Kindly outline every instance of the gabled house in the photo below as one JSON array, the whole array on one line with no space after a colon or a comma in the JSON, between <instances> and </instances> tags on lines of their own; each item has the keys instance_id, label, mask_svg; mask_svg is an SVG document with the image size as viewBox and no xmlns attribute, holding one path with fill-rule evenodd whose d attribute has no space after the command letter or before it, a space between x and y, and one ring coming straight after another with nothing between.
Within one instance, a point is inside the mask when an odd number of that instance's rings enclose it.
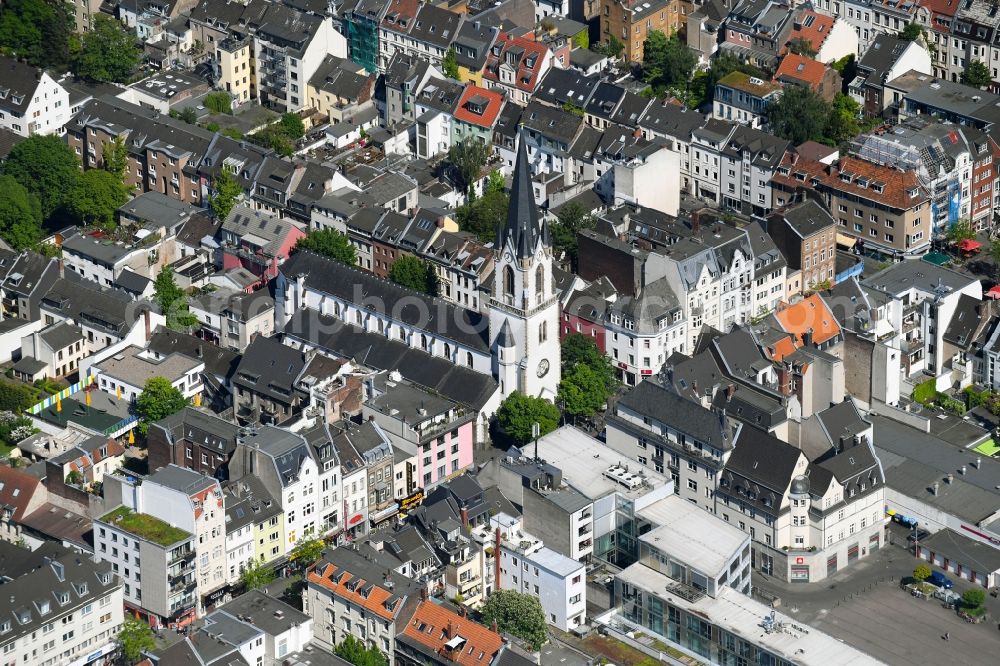
<instances>
[{"instance_id":1,"label":"gabled house","mask_svg":"<svg viewBox=\"0 0 1000 666\"><path fill-rule=\"evenodd\" d=\"M24 137L48 134L62 135L66 124L71 117L69 94L61 85L46 72L10 56L1 56L0 61L0 127Z\"/></svg>"},{"instance_id":2,"label":"gabled house","mask_svg":"<svg viewBox=\"0 0 1000 666\"><path fill-rule=\"evenodd\" d=\"M493 45L489 49L484 71L483 78L487 85L502 90L513 102L525 106L532 97L551 65L552 54L548 47L542 43L525 36L517 36L507 32L501 32Z\"/></svg>"},{"instance_id":3,"label":"gabled house","mask_svg":"<svg viewBox=\"0 0 1000 666\"><path fill-rule=\"evenodd\" d=\"M261 284L265 283L277 275L278 268L290 255L299 238L306 234L289 220L269 216L239 204L230 212L219 231L221 250L221 263L224 270L242 267L259 276Z\"/></svg>"}]
</instances>

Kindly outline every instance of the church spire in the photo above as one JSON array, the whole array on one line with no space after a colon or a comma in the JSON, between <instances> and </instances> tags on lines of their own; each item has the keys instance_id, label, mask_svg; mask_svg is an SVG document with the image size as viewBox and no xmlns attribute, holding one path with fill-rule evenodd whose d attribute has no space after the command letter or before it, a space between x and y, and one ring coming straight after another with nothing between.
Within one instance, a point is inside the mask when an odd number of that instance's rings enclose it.
<instances>
[{"instance_id":1,"label":"church spire","mask_svg":"<svg viewBox=\"0 0 1000 666\"><path fill-rule=\"evenodd\" d=\"M519 138L519 147L512 182L508 212L505 225L501 227L497 235L497 248L506 247L509 240L518 258L526 258L533 255L539 240L546 245L550 244L549 231L547 222L540 222L531 184L531 172L526 150L526 140L523 136Z\"/></svg>"}]
</instances>

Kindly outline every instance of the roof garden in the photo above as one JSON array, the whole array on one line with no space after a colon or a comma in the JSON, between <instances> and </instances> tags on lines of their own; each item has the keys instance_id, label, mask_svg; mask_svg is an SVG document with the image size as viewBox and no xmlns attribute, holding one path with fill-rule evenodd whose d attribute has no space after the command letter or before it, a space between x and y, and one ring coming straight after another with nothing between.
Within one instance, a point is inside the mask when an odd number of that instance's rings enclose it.
<instances>
[{"instance_id":1,"label":"roof garden","mask_svg":"<svg viewBox=\"0 0 1000 666\"><path fill-rule=\"evenodd\" d=\"M102 517L100 521L122 530L126 531L138 537L162 546L168 546L191 537L189 532L172 526L157 518L144 513L136 513L124 506L120 506Z\"/></svg>"}]
</instances>

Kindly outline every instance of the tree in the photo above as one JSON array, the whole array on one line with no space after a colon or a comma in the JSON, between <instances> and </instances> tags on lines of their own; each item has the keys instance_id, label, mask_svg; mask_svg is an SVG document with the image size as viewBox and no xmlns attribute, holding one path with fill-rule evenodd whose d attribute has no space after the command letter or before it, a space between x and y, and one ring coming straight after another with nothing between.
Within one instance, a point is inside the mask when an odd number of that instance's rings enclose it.
<instances>
[{"instance_id":1,"label":"tree","mask_svg":"<svg viewBox=\"0 0 1000 666\"><path fill-rule=\"evenodd\" d=\"M621 57L625 49L625 44L613 35L609 35L608 40L603 49L604 54L611 58L616 59Z\"/></svg>"},{"instance_id":2,"label":"tree","mask_svg":"<svg viewBox=\"0 0 1000 666\"><path fill-rule=\"evenodd\" d=\"M493 169L488 175L484 190L484 194L487 193L496 192L503 193L505 186L505 179L502 173L497 169Z\"/></svg>"},{"instance_id":3,"label":"tree","mask_svg":"<svg viewBox=\"0 0 1000 666\"><path fill-rule=\"evenodd\" d=\"M587 365L578 365L567 374L563 375L558 389L559 399L562 404L564 412L574 418L581 416L590 416L598 412L604 404L608 394L600 376Z\"/></svg>"},{"instance_id":4,"label":"tree","mask_svg":"<svg viewBox=\"0 0 1000 666\"><path fill-rule=\"evenodd\" d=\"M70 45L75 23L71 5L60 0L8 0L0 6L0 52L25 58L32 66L59 71L65 71L70 60Z\"/></svg>"},{"instance_id":5,"label":"tree","mask_svg":"<svg viewBox=\"0 0 1000 666\"><path fill-rule=\"evenodd\" d=\"M921 39L923 35L923 29L921 25L915 22L909 22L898 35L899 39L906 41L915 41Z\"/></svg>"},{"instance_id":6,"label":"tree","mask_svg":"<svg viewBox=\"0 0 1000 666\"><path fill-rule=\"evenodd\" d=\"M369 648L363 643L352 635L348 634L343 641L335 646L334 650L334 654L356 666L388 666L388 660L383 653L373 646Z\"/></svg>"},{"instance_id":7,"label":"tree","mask_svg":"<svg viewBox=\"0 0 1000 666\"><path fill-rule=\"evenodd\" d=\"M197 324L197 320L188 312L187 297L183 290L177 285L173 275L173 269L169 266L163 266L154 282L154 298L166 320L168 328L179 330L184 330Z\"/></svg>"},{"instance_id":8,"label":"tree","mask_svg":"<svg viewBox=\"0 0 1000 666\"><path fill-rule=\"evenodd\" d=\"M50 217L54 211L62 205L68 193L73 189L80 174L80 163L72 149L56 135L35 135L16 145L11 151L7 160L3 165L3 173L13 177L29 192L38 197L43 219Z\"/></svg>"},{"instance_id":9,"label":"tree","mask_svg":"<svg viewBox=\"0 0 1000 666\"><path fill-rule=\"evenodd\" d=\"M923 582L932 575L932 571L928 564L921 564L917 565L913 572L913 578L919 582Z\"/></svg>"},{"instance_id":10,"label":"tree","mask_svg":"<svg viewBox=\"0 0 1000 666\"><path fill-rule=\"evenodd\" d=\"M456 80L460 80L460 72L455 47L450 47L442 61L442 65L443 73L448 77Z\"/></svg>"},{"instance_id":11,"label":"tree","mask_svg":"<svg viewBox=\"0 0 1000 666\"><path fill-rule=\"evenodd\" d=\"M227 169L221 169L213 180L214 193L210 196L209 204L217 219L224 220L243 194L243 189L232 174Z\"/></svg>"},{"instance_id":12,"label":"tree","mask_svg":"<svg viewBox=\"0 0 1000 666\"><path fill-rule=\"evenodd\" d=\"M571 202L562 206L557 215L558 221L550 227L553 247L555 251L564 253L569 259L574 273L578 267L578 234L579 230L595 228L596 220L581 205L575 202Z\"/></svg>"},{"instance_id":13,"label":"tree","mask_svg":"<svg viewBox=\"0 0 1000 666\"><path fill-rule=\"evenodd\" d=\"M111 141L105 142L102 147L102 166L104 170L117 176L123 183L129 166L128 159L128 150L124 139L124 135L120 134Z\"/></svg>"},{"instance_id":14,"label":"tree","mask_svg":"<svg viewBox=\"0 0 1000 666\"><path fill-rule=\"evenodd\" d=\"M466 137L459 142L453 144L449 152L447 160L456 173L462 191L468 194L473 186L479 179L491 153L491 146L478 138Z\"/></svg>"},{"instance_id":15,"label":"tree","mask_svg":"<svg viewBox=\"0 0 1000 666\"><path fill-rule=\"evenodd\" d=\"M257 590L263 588L274 580L275 576L274 571L258 561L246 567L241 571L240 578L240 582L246 591Z\"/></svg>"},{"instance_id":16,"label":"tree","mask_svg":"<svg viewBox=\"0 0 1000 666\"><path fill-rule=\"evenodd\" d=\"M600 351L594 339L590 336L578 333L574 333L565 337L561 344L561 361L563 374L570 374L577 366L586 366L593 371L606 390L608 395L617 387L618 381L615 375L615 371L608 356Z\"/></svg>"},{"instance_id":17,"label":"tree","mask_svg":"<svg viewBox=\"0 0 1000 666\"><path fill-rule=\"evenodd\" d=\"M84 478L82 473L78 470L71 470L65 478L65 484L70 485L79 485L83 482Z\"/></svg>"},{"instance_id":18,"label":"tree","mask_svg":"<svg viewBox=\"0 0 1000 666\"><path fill-rule=\"evenodd\" d=\"M295 147L293 142L285 133L282 128L276 125L270 125L250 135L249 138L261 145L268 148L285 157L291 157L295 151Z\"/></svg>"},{"instance_id":19,"label":"tree","mask_svg":"<svg viewBox=\"0 0 1000 666\"><path fill-rule=\"evenodd\" d=\"M148 624L137 618L127 614L121 629L117 637L119 648L129 663L136 663L142 656L143 652L152 651L155 647L154 633Z\"/></svg>"},{"instance_id":20,"label":"tree","mask_svg":"<svg viewBox=\"0 0 1000 666\"><path fill-rule=\"evenodd\" d=\"M475 234L482 242L486 243L495 241L497 225L506 218L509 202L509 195L502 191L494 191L487 188L487 192L482 196L458 208L456 212L456 218L460 228L464 231Z\"/></svg>"},{"instance_id":21,"label":"tree","mask_svg":"<svg viewBox=\"0 0 1000 666\"><path fill-rule=\"evenodd\" d=\"M296 247L312 251L350 266L356 265L357 261L356 250L346 235L333 229L321 229L313 231L298 240Z\"/></svg>"},{"instance_id":22,"label":"tree","mask_svg":"<svg viewBox=\"0 0 1000 666\"><path fill-rule=\"evenodd\" d=\"M489 625L495 622L501 632L508 633L526 640L535 651L539 651L548 638L545 615L540 603L536 597L510 590L500 590L493 592L481 609L484 623Z\"/></svg>"},{"instance_id":23,"label":"tree","mask_svg":"<svg viewBox=\"0 0 1000 666\"><path fill-rule=\"evenodd\" d=\"M848 140L858 135L861 131L858 119L860 115L860 105L851 97L842 93L837 93L830 108L825 134L828 141L835 144Z\"/></svg>"},{"instance_id":24,"label":"tree","mask_svg":"<svg viewBox=\"0 0 1000 666\"><path fill-rule=\"evenodd\" d=\"M950 226L947 232L947 237L949 242L957 244L964 240L970 240L975 239L976 234L970 222L966 219L962 219L957 221Z\"/></svg>"},{"instance_id":25,"label":"tree","mask_svg":"<svg viewBox=\"0 0 1000 666\"><path fill-rule=\"evenodd\" d=\"M986 596L983 589L973 588L965 591L962 595L963 604L967 607L972 608L978 608L984 604Z\"/></svg>"},{"instance_id":26,"label":"tree","mask_svg":"<svg viewBox=\"0 0 1000 666\"><path fill-rule=\"evenodd\" d=\"M290 561L294 562L298 566L304 568L315 562L321 557L326 545L322 538L303 538L294 546L289 556Z\"/></svg>"},{"instance_id":27,"label":"tree","mask_svg":"<svg viewBox=\"0 0 1000 666\"><path fill-rule=\"evenodd\" d=\"M297 114L293 112L288 112L283 114L277 124L278 128L282 131L283 134L293 141L302 138L305 134L305 126L301 117Z\"/></svg>"},{"instance_id":28,"label":"tree","mask_svg":"<svg viewBox=\"0 0 1000 666\"><path fill-rule=\"evenodd\" d=\"M559 410L555 405L541 397L527 396L515 390L503 400L497 412L498 423L512 440L520 446L533 440L533 424L538 423L540 428L539 436L543 436L558 427L560 415Z\"/></svg>"},{"instance_id":29,"label":"tree","mask_svg":"<svg viewBox=\"0 0 1000 666\"><path fill-rule=\"evenodd\" d=\"M431 295L437 295L438 287L438 279L433 267L425 261L411 255L404 255L395 260L390 268L388 276L391 281L402 286Z\"/></svg>"},{"instance_id":30,"label":"tree","mask_svg":"<svg viewBox=\"0 0 1000 666\"><path fill-rule=\"evenodd\" d=\"M29 192L19 182L9 175L0 175L0 236L16 250L28 249L37 245L41 238L41 207L37 197Z\"/></svg>"},{"instance_id":31,"label":"tree","mask_svg":"<svg viewBox=\"0 0 1000 666\"><path fill-rule=\"evenodd\" d=\"M93 29L83 35L80 41L80 47L75 60L76 74L83 78L100 82L127 83L139 64L142 51L138 46L134 35L127 31L120 22L104 14L98 14L94 16Z\"/></svg>"},{"instance_id":32,"label":"tree","mask_svg":"<svg viewBox=\"0 0 1000 666\"><path fill-rule=\"evenodd\" d=\"M118 176L102 169L91 169L81 173L68 197L66 203L67 212L83 225L96 225L106 229L113 229L115 225L115 211L129 200L129 189Z\"/></svg>"},{"instance_id":33,"label":"tree","mask_svg":"<svg viewBox=\"0 0 1000 666\"><path fill-rule=\"evenodd\" d=\"M676 32L668 39L663 32L655 30L650 32L644 44L644 57L642 67L645 81L655 87L687 83L697 63L697 56L680 37Z\"/></svg>"},{"instance_id":34,"label":"tree","mask_svg":"<svg viewBox=\"0 0 1000 666\"><path fill-rule=\"evenodd\" d=\"M961 82L969 86L980 88L987 86L992 82L992 77L989 68L983 62L976 60L971 60L961 75Z\"/></svg>"},{"instance_id":35,"label":"tree","mask_svg":"<svg viewBox=\"0 0 1000 666\"><path fill-rule=\"evenodd\" d=\"M772 133L797 145L807 141L824 141L830 113L830 106L818 94L803 86L787 86L780 98L767 106L767 118Z\"/></svg>"},{"instance_id":36,"label":"tree","mask_svg":"<svg viewBox=\"0 0 1000 666\"><path fill-rule=\"evenodd\" d=\"M144 385L143 390L136 400L135 408L137 413L149 423L155 422L179 411L188 405L188 400L183 395L180 390L172 386L168 379L161 377L151 377Z\"/></svg>"},{"instance_id":37,"label":"tree","mask_svg":"<svg viewBox=\"0 0 1000 666\"><path fill-rule=\"evenodd\" d=\"M213 112L219 114L232 114L232 99L229 93L222 91L216 91L205 96L204 101L204 106Z\"/></svg>"},{"instance_id":38,"label":"tree","mask_svg":"<svg viewBox=\"0 0 1000 666\"><path fill-rule=\"evenodd\" d=\"M196 110L192 107L188 106L179 111L176 109L171 109L168 115L172 118L181 120L188 124L196 124L198 119Z\"/></svg>"},{"instance_id":39,"label":"tree","mask_svg":"<svg viewBox=\"0 0 1000 666\"><path fill-rule=\"evenodd\" d=\"M792 53L809 58L814 58L818 52L814 49L811 41L802 37L798 37L788 42L788 48Z\"/></svg>"},{"instance_id":40,"label":"tree","mask_svg":"<svg viewBox=\"0 0 1000 666\"><path fill-rule=\"evenodd\" d=\"M14 384L0 381L0 411L20 412L28 409L38 401L38 392L28 387L21 384Z\"/></svg>"}]
</instances>

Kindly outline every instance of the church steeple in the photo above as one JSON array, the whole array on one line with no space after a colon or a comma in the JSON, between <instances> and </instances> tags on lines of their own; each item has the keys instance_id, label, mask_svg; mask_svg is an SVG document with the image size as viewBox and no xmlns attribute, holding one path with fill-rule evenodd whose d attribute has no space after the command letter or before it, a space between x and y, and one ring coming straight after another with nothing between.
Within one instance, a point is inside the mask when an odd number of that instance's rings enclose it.
<instances>
[{"instance_id":1,"label":"church steeple","mask_svg":"<svg viewBox=\"0 0 1000 666\"><path fill-rule=\"evenodd\" d=\"M512 182L509 207L506 222L497 232L497 248L501 250L508 246L513 248L516 257L525 258L533 256L539 241L546 245L550 244L549 228L546 221L540 222L531 184L531 172L524 137L520 137L517 157Z\"/></svg>"}]
</instances>

